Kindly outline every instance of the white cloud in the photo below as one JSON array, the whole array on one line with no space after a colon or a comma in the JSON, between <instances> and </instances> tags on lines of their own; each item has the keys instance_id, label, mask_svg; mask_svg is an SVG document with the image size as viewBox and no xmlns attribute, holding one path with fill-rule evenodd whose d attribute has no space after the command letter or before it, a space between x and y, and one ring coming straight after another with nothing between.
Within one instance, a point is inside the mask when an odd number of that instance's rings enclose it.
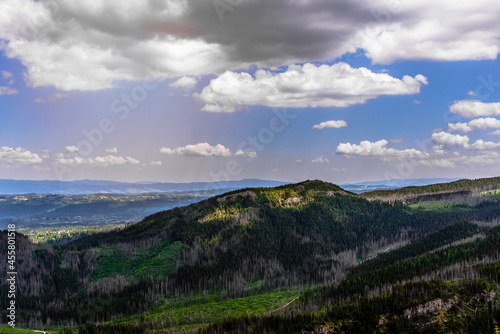
<instances>
[{"instance_id":1,"label":"white cloud","mask_svg":"<svg viewBox=\"0 0 500 334\"><path fill-rule=\"evenodd\" d=\"M118 153L118 149L115 147L111 148L109 148L105 149L105 152L111 154L116 154Z\"/></svg>"},{"instance_id":2,"label":"white cloud","mask_svg":"<svg viewBox=\"0 0 500 334\"><path fill-rule=\"evenodd\" d=\"M15 149L13 148L4 146L0 148L0 163L7 165L22 165L39 164L43 162L42 158L38 155L27 150L23 148L19 147Z\"/></svg>"},{"instance_id":3,"label":"white cloud","mask_svg":"<svg viewBox=\"0 0 500 334\"><path fill-rule=\"evenodd\" d=\"M196 78L184 76L181 78L169 85L171 87L178 88L182 88L184 89L189 90L194 88L197 82Z\"/></svg>"},{"instance_id":4,"label":"white cloud","mask_svg":"<svg viewBox=\"0 0 500 334\"><path fill-rule=\"evenodd\" d=\"M183 147L178 147L173 149L164 147L160 149L160 153L168 155L175 155L198 156L208 156L223 157L227 157L232 155L229 149L220 144L213 146L205 142L192 145L187 145Z\"/></svg>"},{"instance_id":5,"label":"white cloud","mask_svg":"<svg viewBox=\"0 0 500 334\"><path fill-rule=\"evenodd\" d=\"M70 145L72 146L68 146L64 147L65 152L73 153L74 152L78 152L79 150L79 148L75 145Z\"/></svg>"},{"instance_id":6,"label":"white cloud","mask_svg":"<svg viewBox=\"0 0 500 334\"><path fill-rule=\"evenodd\" d=\"M40 97L35 99L35 103L56 102L62 99L70 97L68 96L70 95L63 93L56 93L52 95L51 95L46 98Z\"/></svg>"},{"instance_id":7,"label":"white cloud","mask_svg":"<svg viewBox=\"0 0 500 334\"><path fill-rule=\"evenodd\" d=\"M477 141L472 144L465 147L466 149L481 150L490 149L494 149L500 147L500 142L494 143L496 142L487 141L481 140L483 139L478 139Z\"/></svg>"},{"instance_id":8,"label":"white cloud","mask_svg":"<svg viewBox=\"0 0 500 334\"><path fill-rule=\"evenodd\" d=\"M0 95L11 95L19 93L19 91L17 89L9 87L4 86L0 86Z\"/></svg>"},{"instance_id":9,"label":"white cloud","mask_svg":"<svg viewBox=\"0 0 500 334\"><path fill-rule=\"evenodd\" d=\"M458 146L465 147L469 142L469 137L465 135L464 136L460 135L456 135L444 132L440 132L436 133L433 133L431 139L436 143L443 146Z\"/></svg>"},{"instance_id":10,"label":"white cloud","mask_svg":"<svg viewBox=\"0 0 500 334\"><path fill-rule=\"evenodd\" d=\"M455 102L450 108L451 112L459 116L470 118L474 118L482 116L489 116L500 115L500 103L487 103L476 100L461 100Z\"/></svg>"},{"instance_id":11,"label":"white cloud","mask_svg":"<svg viewBox=\"0 0 500 334\"><path fill-rule=\"evenodd\" d=\"M419 164L423 166L431 167L450 168L454 168L456 167L456 163L452 160L443 158L444 159L431 159L423 160L419 161Z\"/></svg>"},{"instance_id":12,"label":"white cloud","mask_svg":"<svg viewBox=\"0 0 500 334\"><path fill-rule=\"evenodd\" d=\"M471 90L472 91L469 91L465 94L472 96L476 96L476 93L475 92Z\"/></svg>"},{"instance_id":13,"label":"white cloud","mask_svg":"<svg viewBox=\"0 0 500 334\"><path fill-rule=\"evenodd\" d=\"M469 132L473 130L467 123L448 123L449 131L452 132L458 131L461 132Z\"/></svg>"},{"instance_id":14,"label":"white cloud","mask_svg":"<svg viewBox=\"0 0 500 334\"><path fill-rule=\"evenodd\" d=\"M419 150L413 149L409 149L399 150L392 148L388 148L385 146L389 143L387 140L383 139L375 142L371 142L366 140L359 143L359 145L355 144L347 143L341 143L336 147L336 152L348 155L370 156L387 157L408 157L423 156L427 156L428 154Z\"/></svg>"},{"instance_id":15,"label":"white cloud","mask_svg":"<svg viewBox=\"0 0 500 334\"><path fill-rule=\"evenodd\" d=\"M488 128L500 128L500 120L493 118L490 117L486 118L481 118L475 119L469 122L468 125L475 129L479 129L484 130Z\"/></svg>"},{"instance_id":16,"label":"white cloud","mask_svg":"<svg viewBox=\"0 0 500 334\"><path fill-rule=\"evenodd\" d=\"M162 161L151 161L149 164L153 166L158 166L162 165Z\"/></svg>"},{"instance_id":17,"label":"white cloud","mask_svg":"<svg viewBox=\"0 0 500 334\"><path fill-rule=\"evenodd\" d=\"M245 153L247 157L249 157L254 158L258 156L257 152L251 151Z\"/></svg>"},{"instance_id":18,"label":"white cloud","mask_svg":"<svg viewBox=\"0 0 500 334\"><path fill-rule=\"evenodd\" d=\"M500 12L500 3L492 0L464 1L459 3L445 0L423 0L419 1L374 1L380 8L374 12L378 19L364 29L358 32L358 45L367 51L368 57L372 58L374 63L388 64L398 60L417 60L422 59L442 61L495 59L500 50L499 36L500 26L498 19ZM396 9L391 12L390 7Z\"/></svg>"},{"instance_id":19,"label":"white cloud","mask_svg":"<svg viewBox=\"0 0 500 334\"><path fill-rule=\"evenodd\" d=\"M344 107L354 104L364 103L368 100L383 95L403 95L419 93L421 85L427 83L427 79L419 74L414 77L406 76L401 79L395 78L385 73L375 73L366 68L353 68L346 63L340 62L330 66L324 65L318 66L311 64L289 66L286 72L279 73L263 70L257 70L254 77L247 73L237 73L229 71L212 80L209 85L204 88L200 94L194 93L195 97L205 104L202 111L219 112L233 112L245 105L261 105L273 107L292 107L296 108L313 107Z\"/></svg>"},{"instance_id":20,"label":"white cloud","mask_svg":"<svg viewBox=\"0 0 500 334\"><path fill-rule=\"evenodd\" d=\"M254 151L249 151L237 150L234 154L234 156L244 156L253 158L257 157L257 153Z\"/></svg>"},{"instance_id":21,"label":"white cloud","mask_svg":"<svg viewBox=\"0 0 500 334\"><path fill-rule=\"evenodd\" d=\"M41 151L43 152L42 158L44 159L46 159L50 158L50 154L52 153L52 150L46 149Z\"/></svg>"},{"instance_id":22,"label":"white cloud","mask_svg":"<svg viewBox=\"0 0 500 334\"><path fill-rule=\"evenodd\" d=\"M61 90L98 90L113 87L116 80L141 80L150 76L149 72L154 68L153 78L174 77L184 75L195 75L224 71L224 67L233 63L223 51L223 46L203 39L197 31L197 20L183 22L179 20L181 15L187 16L193 14L188 11L189 2L175 0L159 2L130 1L125 4L116 0L84 2L75 0L57 2L57 12L53 13L54 9L51 2L40 2L32 0L3 0L0 4L0 13L10 13L0 16L0 37L10 42L3 46L8 57L20 59L28 69L27 78L29 84L34 87L51 85ZM213 6L207 3L207 7Z\"/></svg>"},{"instance_id":23,"label":"white cloud","mask_svg":"<svg viewBox=\"0 0 500 334\"><path fill-rule=\"evenodd\" d=\"M432 158L419 161L419 165L430 167L452 168L463 167L479 166L496 165L500 164L500 156L497 152L491 151L481 151L480 154L472 156L462 155L455 151L453 155L448 155L447 158L442 158L438 159Z\"/></svg>"},{"instance_id":24,"label":"white cloud","mask_svg":"<svg viewBox=\"0 0 500 334\"><path fill-rule=\"evenodd\" d=\"M357 48L364 49L374 63L389 63L399 60L411 60L426 59L443 61L473 59L495 59L500 49L500 3L492 0L463 1L459 3L445 0L398 1L388 0L344 0L332 1L258 0L238 2L238 7L224 13L222 23L212 1L184 0L144 1L95 0L91 1L66 0L57 2L29 0L1 0L0 5L0 38L9 42L1 45L7 56L19 59L27 68L27 81L33 86L51 85L63 90L96 90L112 87L117 80L141 80L148 76L148 68L158 69L152 77L159 78L221 73L230 69L243 69L254 64L260 69L293 64L334 59L348 52L355 52Z\"/></svg>"},{"instance_id":25,"label":"white cloud","mask_svg":"<svg viewBox=\"0 0 500 334\"><path fill-rule=\"evenodd\" d=\"M3 70L1 71L2 77L3 79L7 79L12 77L13 75L14 74L8 71Z\"/></svg>"},{"instance_id":26,"label":"white cloud","mask_svg":"<svg viewBox=\"0 0 500 334\"><path fill-rule=\"evenodd\" d=\"M317 129L332 128L336 128L347 127L347 122L346 122L342 120L332 120L328 121L322 122L313 126L313 128Z\"/></svg>"},{"instance_id":27,"label":"white cloud","mask_svg":"<svg viewBox=\"0 0 500 334\"><path fill-rule=\"evenodd\" d=\"M470 165L474 166L483 165L496 165L500 164L500 156L497 152L491 151L487 151L485 152L481 152L481 154L474 156L463 157L461 162L465 165Z\"/></svg>"},{"instance_id":28,"label":"white cloud","mask_svg":"<svg viewBox=\"0 0 500 334\"><path fill-rule=\"evenodd\" d=\"M456 146L461 147L468 150L479 150L492 149L500 147L500 142L497 143L489 141L485 141L481 139L476 140L473 144L469 144L470 138L466 135L456 135L444 132L437 133L433 133L431 138L435 143L439 144L439 148L448 147L452 147Z\"/></svg>"},{"instance_id":29,"label":"white cloud","mask_svg":"<svg viewBox=\"0 0 500 334\"><path fill-rule=\"evenodd\" d=\"M490 135L500 135L500 130L498 130L488 133Z\"/></svg>"},{"instance_id":30,"label":"white cloud","mask_svg":"<svg viewBox=\"0 0 500 334\"><path fill-rule=\"evenodd\" d=\"M329 160L325 158L322 156L319 157L315 159L311 160L311 162L316 163L329 163Z\"/></svg>"},{"instance_id":31,"label":"white cloud","mask_svg":"<svg viewBox=\"0 0 500 334\"><path fill-rule=\"evenodd\" d=\"M94 158L84 158L79 156L65 155L61 153L54 155L54 164L67 165L67 166L76 167L82 165L93 167L104 167L118 165L137 165L141 163L138 160L129 156L124 157L111 155L105 156L98 156Z\"/></svg>"},{"instance_id":32,"label":"white cloud","mask_svg":"<svg viewBox=\"0 0 500 334\"><path fill-rule=\"evenodd\" d=\"M389 143L385 140L380 140L376 142L362 141L359 145L348 143L342 143L337 146L336 152L341 154L369 157L375 157L384 162L393 163L395 167L401 166L406 169L408 164L415 166L421 166L435 168L452 168L476 166L496 165L500 164L500 154L494 151L487 151L500 147L500 143L487 142L480 139L469 145L470 138L466 136L452 134L443 132L433 134L432 141L440 145L435 146L433 152L429 153L414 149L399 150L385 147ZM473 155L463 155L456 151L449 153L442 149L446 147L461 147L469 151L480 150L479 154Z\"/></svg>"}]
</instances>

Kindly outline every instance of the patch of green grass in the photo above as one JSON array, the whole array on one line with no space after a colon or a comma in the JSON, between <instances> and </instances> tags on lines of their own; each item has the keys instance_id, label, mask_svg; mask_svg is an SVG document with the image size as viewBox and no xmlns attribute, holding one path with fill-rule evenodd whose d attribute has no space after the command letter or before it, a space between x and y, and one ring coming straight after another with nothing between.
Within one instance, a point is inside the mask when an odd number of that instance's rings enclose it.
<instances>
[{"instance_id":1,"label":"patch of green grass","mask_svg":"<svg viewBox=\"0 0 500 334\"><path fill-rule=\"evenodd\" d=\"M35 331L30 329L12 328L6 324L2 324L1 326L0 324L0 333L4 334L31 334L40 333L38 332L33 332ZM49 330L51 331L46 331L47 334L56 334L60 332L57 330Z\"/></svg>"},{"instance_id":2,"label":"patch of green grass","mask_svg":"<svg viewBox=\"0 0 500 334\"><path fill-rule=\"evenodd\" d=\"M500 189L496 189L496 190L485 191L480 193L479 196L481 197L485 197L486 199L496 201L500 201Z\"/></svg>"},{"instance_id":3,"label":"patch of green grass","mask_svg":"<svg viewBox=\"0 0 500 334\"><path fill-rule=\"evenodd\" d=\"M132 274L135 276L143 276L147 277L149 276L156 277L160 276L165 277L173 273L176 268L176 260L181 251L182 246L182 242L178 241L171 244L164 244L157 249L151 254L150 254L146 261L139 261L135 267L135 269Z\"/></svg>"},{"instance_id":4,"label":"patch of green grass","mask_svg":"<svg viewBox=\"0 0 500 334\"><path fill-rule=\"evenodd\" d=\"M293 307L294 299L300 295L299 290L285 290L287 291L271 292L239 298L227 300L221 300L220 293L214 291L204 294L199 294L189 297L183 297L175 299L167 299L164 305L152 311L141 314L123 318L113 321L113 323L125 323L132 324L136 323L157 324L162 324L162 328L180 328L184 329L202 326L219 320L223 318L239 317L249 315L260 315L272 312L293 301L287 308Z\"/></svg>"},{"instance_id":5,"label":"patch of green grass","mask_svg":"<svg viewBox=\"0 0 500 334\"><path fill-rule=\"evenodd\" d=\"M119 247L107 245L100 248L91 249L98 255L98 265L96 271L96 278L98 279L120 275L127 277L165 277L173 273L176 267L175 264L182 247L182 242L178 241L173 243L161 243L148 247L134 249L135 253L134 255L124 253Z\"/></svg>"},{"instance_id":6,"label":"patch of green grass","mask_svg":"<svg viewBox=\"0 0 500 334\"><path fill-rule=\"evenodd\" d=\"M479 194L481 195L500 195L500 189L495 189L497 190L484 191Z\"/></svg>"},{"instance_id":7,"label":"patch of green grass","mask_svg":"<svg viewBox=\"0 0 500 334\"><path fill-rule=\"evenodd\" d=\"M462 211L468 211L472 208L468 205L463 203L459 203L450 201L445 202L437 201L432 202L423 202L409 205L410 208L415 209L420 209L426 211L430 211L442 213Z\"/></svg>"}]
</instances>

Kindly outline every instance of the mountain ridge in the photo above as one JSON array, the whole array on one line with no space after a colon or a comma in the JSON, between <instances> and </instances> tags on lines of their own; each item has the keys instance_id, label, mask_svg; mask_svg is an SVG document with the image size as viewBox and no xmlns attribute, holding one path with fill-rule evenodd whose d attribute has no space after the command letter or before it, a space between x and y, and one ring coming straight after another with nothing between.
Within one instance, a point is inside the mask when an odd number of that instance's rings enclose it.
<instances>
[{"instance_id":1,"label":"mountain ridge","mask_svg":"<svg viewBox=\"0 0 500 334\"><path fill-rule=\"evenodd\" d=\"M30 193L41 194L62 194L71 195L84 194L105 193L128 194L137 194L155 192L197 191L202 190L214 190L264 186L277 186L287 184L287 182L255 179L245 179L234 181L200 182L181 183L165 182L125 182L98 180L84 180L70 181L48 180L22 180L0 179L0 194L26 194Z\"/></svg>"},{"instance_id":2,"label":"mountain ridge","mask_svg":"<svg viewBox=\"0 0 500 334\"><path fill-rule=\"evenodd\" d=\"M403 328L412 328L402 313L436 298L443 291L448 294L459 292L459 299L466 303L471 298L483 298L483 291L493 291L480 282L472 282L473 293L467 294L469 282L458 286L441 281L427 282L426 275L437 279L442 274L451 278L481 270L482 275L494 279L500 244L500 227L493 227L500 218L500 201L496 193L484 197L480 203L449 203L434 210L415 208L397 200L370 200L330 183L318 180L309 180L275 187L245 188L224 193L190 205L156 213L118 230L85 237L60 246L34 245L24 236L18 235L19 298L24 304L19 314L30 323L71 323L75 314L82 333L95 333L90 322L106 322L101 333L111 332L115 322L117 331L131 326L130 332L140 330L153 332L163 327L181 331L190 324L212 333L245 331L295 333L320 332L317 326L341 328L346 332L375 332L381 316L389 314L386 322L395 327L403 320ZM271 294L284 289L295 290L281 305L270 304L261 318L224 319L226 312L211 317L207 328L203 315L192 313L179 322L169 320L174 308L179 307L179 314L185 314L185 307L191 307L215 300L227 306L238 300L249 304L251 299L282 297ZM3 285L0 290L1 315L5 318L4 295L7 290ZM414 286L423 294L417 301L410 300ZM384 314L377 313L373 306L382 301ZM474 267L476 258L489 266L482 269ZM357 305L365 305L370 311L356 313ZM410 292L396 285L404 279ZM400 291L393 297L385 292L392 283L391 291ZM479 180L470 182L470 187L487 182ZM393 307L401 297L405 303L400 307ZM287 308L298 315L287 315ZM434 318L423 325L432 326ZM6 238L6 232L0 232L0 238ZM0 242L0 251L8 243Z\"/></svg>"}]
</instances>

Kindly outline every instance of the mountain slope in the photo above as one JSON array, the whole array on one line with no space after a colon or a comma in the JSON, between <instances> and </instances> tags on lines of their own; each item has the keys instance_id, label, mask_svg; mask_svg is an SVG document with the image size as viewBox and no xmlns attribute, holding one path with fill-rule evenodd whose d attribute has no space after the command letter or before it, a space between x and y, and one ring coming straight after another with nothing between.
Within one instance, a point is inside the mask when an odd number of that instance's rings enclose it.
<instances>
[{"instance_id":1,"label":"mountain slope","mask_svg":"<svg viewBox=\"0 0 500 334\"><path fill-rule=\"evenodd\" d=\"M393 284L393 276L383 272L384 267L394 266L395 272L405 279L412 279L414 271L419 275L438 270L452 262L452 258L463 261L466 254L494 255L488 251L498 249L494 230L487 243L477 246L465 244L451 253L437 253L443 261L425 257L427 253L482 232L474 226L460 221L492 221L500 217L500 202L487 200L477 205L465 205L462 210L438 211L414 209L399 202L369 201L361 196L346 191L335 185L316 180L270 188L251 188L234 191L183 207L157 213L123 229L80 239L62 246L33 245L23 236L18 236L18 259L20 315L26 323L73 322L79 323L108 321L122 315L135 315L169 305L178 305L174 301L194 294L216 296L221 301L292 288L302 291L309 285L326 285L324 290L312 293L312 298L301 297L300 312L308 309L307 302L314 301L310 309L379 288L381 284ZM405 269L405 263L411 268L420 268L418 262L411 262L421 257L430 265L421 272ZM0 290L0 306L6 310L5 285ZM379 252L383 254L356 267L360 260L367 260ZM336 286L343 286L339 300ZM3 240L0 252L6 251ZM411 242L421 239L424 244ZM372 283L363 281L368 276ZM298 301L294 301L289 307L294 307Z\"/></svg>"},{"instance_id":2,"label":"mountain slope","mask_svg":"<svg viewBox=\"0 0 500 334\"><path fill-rule=\"evenodd\" d=\"M377 190L361 194L362 197L372 200L404 200L412 203L429 200L463 200L469 197L480 194L483 192L500 189L500 177L494 177L490 178L484 178L472 180L466 179L445 183L438 183L419 187L413 186L390 190Z\"/></svg>"}]
</instances>

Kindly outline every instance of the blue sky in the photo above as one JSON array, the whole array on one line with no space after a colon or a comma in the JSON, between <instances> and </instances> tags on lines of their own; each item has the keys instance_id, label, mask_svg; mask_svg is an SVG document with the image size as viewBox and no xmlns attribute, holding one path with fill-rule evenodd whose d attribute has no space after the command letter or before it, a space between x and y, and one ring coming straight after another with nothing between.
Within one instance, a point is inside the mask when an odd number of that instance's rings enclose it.
<instances>
[{"instance_id":1,"label":"blue sky","mask_svg":"<svg viewBox=\"0 0 500 334\"><path fill-rule=\"evenodd\" d=\"M31 0L4 0L0 7L0 179L101 179L123 181L158 181L181 182L252 178L294 181L317 178L337 183L404 178L497 176L500 164L500 30L500 4L484 0L459 5L443 0L412 3L393 1L337 1L299 2L290 0L264 1L228 1L156 0L131 2L54 0L39 3Z\"/></svg>"}]
</instances>

